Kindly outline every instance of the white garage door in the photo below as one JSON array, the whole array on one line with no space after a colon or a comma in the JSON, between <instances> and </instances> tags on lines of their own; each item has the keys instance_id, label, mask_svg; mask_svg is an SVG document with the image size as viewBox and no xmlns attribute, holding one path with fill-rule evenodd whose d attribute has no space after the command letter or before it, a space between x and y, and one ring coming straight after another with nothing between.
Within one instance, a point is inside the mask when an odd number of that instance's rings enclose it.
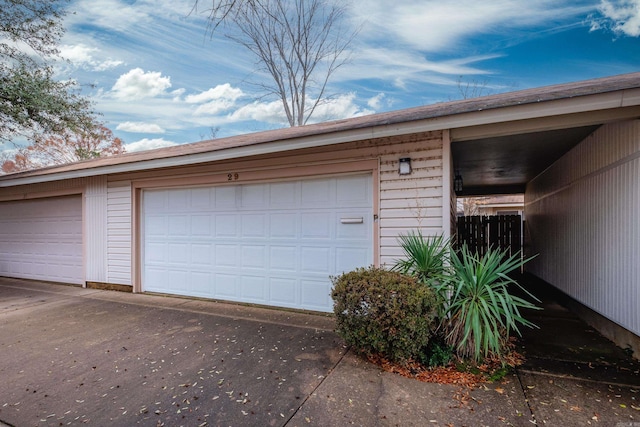
<instances>
[{"instance_id":1,"label":"white garage door","mask_svg":"<svg viewBox=\"0 0 640 427\"><path fill-rule=\"evenodd\" d=\"M80 196L73 196L0 203L0 275L12 277L80 284L84 283L82 244L82 200Z\"/></svg>"},{"instance_id":2,"label":"white garage door","mask_svg":"<svg viewBox=\"0 0 640 427\"><path fill-rule=\"evenodd\" d=\"M321 311L332 311L330 276L373 263L373 220L371 174L363 175L271 183L144 191L143 196L143 290Z\"/></svg>"}]
</instances>

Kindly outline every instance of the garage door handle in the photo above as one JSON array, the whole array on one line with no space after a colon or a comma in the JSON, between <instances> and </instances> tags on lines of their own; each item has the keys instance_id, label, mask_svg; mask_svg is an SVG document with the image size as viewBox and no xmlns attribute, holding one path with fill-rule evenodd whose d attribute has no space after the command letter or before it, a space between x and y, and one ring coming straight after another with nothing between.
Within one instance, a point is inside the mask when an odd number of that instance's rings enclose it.
<instances>
[{"instance_id":1,"label":"garage door handle","mask_svg":"<svg viewBox=\"0 0 640 427\"><path fill-rule=\"evenodd\" d=\"M362 224L363 222L363 217L358 217L356 218L341 218L341 223L344 224Z\"/></svg>"}]
</instances>

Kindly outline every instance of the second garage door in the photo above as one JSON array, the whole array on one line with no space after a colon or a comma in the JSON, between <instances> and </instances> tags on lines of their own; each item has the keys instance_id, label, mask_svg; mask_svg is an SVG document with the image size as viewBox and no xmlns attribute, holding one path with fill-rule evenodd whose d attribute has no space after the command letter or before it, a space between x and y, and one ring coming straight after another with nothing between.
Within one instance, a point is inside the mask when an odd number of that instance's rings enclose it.
<instances>
[{"instance_id":1,"label":"second garage door","mask_svg":"<svg viewBox=\"0 0 640 427\"><path fill-rule=\"evenodd\" d=\"M84 283L83 262L82 211L82 200L80 195L75 196L6 202L0 203L0 275L12 277L79 284Z\"/></svg>"},{"instance_id":2,"label":"second garage door","mask_svg":"<svg viewBox=\"0 0 640 427\"><path fill-rule=\"evenodd\" d=\"M321 311L332 311L330 276L359 267L365 267L373 263L373 192L371 174L255 184L143 191L143 290Z\"/></svg>"}]
</instances>

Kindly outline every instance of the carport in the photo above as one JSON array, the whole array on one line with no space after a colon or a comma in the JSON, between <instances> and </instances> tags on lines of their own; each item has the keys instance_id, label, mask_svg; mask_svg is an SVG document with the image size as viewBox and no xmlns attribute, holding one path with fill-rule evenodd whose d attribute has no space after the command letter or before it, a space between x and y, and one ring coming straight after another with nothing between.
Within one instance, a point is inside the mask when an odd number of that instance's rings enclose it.
<instances>
[{"instance_id":1,"label":"carport","mask_svg":"<svg viewBox=\"0 0 640 427\"><path fill-rule=\"evenodd\" d=\"M451 129L452 180L462 180L462 188L456 196L473 196L524 193L526 222L524 251L528 255L539 254L524 269L553 285L573 300L573 308L600 331L622 347L634 349L636 356L640 353L640 319L637 308L640 297L638 258L640 254L640 230L637 224L637 215L640 209L640 109L637 105L640 94L637 89L603 86L586 94L581 87L568 85L562 98L549 102L544 91L532 93L531 103L520 106L512 106L504 121ZM478 101L477 110L496 108L490 97ZM525 104L526 96L517 101ZM498 96L497 101L510 102ZM635 75L635 86L640 80Z\"/></svg>"}]
</instances>

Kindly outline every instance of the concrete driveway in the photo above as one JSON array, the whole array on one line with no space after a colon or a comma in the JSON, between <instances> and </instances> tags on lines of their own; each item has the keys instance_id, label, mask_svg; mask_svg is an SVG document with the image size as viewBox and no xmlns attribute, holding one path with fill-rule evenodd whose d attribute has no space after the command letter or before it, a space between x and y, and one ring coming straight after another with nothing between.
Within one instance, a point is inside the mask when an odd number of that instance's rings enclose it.
<instances>
[{"instance_id":1,"label":"concrete driveway","mask_svg":"<svg viewBox=\"0 0 640 427\"><path fill-rule=\"evenodd\" d=\"M179 298L121 293L0 278L0 425L23 426L105 425L114 426L340 426L344 425L381 426L480 426L509 425L528 426L536 422L548 425L582 425L597 421L603 425L635 421L638 393L634 385L601 382L530 370L509 376L502 383L486 384L471 392L452 385L427 384L384 372L348 352L333 331L334 324L330 317Z\"/></svg>"}]
</instances>

